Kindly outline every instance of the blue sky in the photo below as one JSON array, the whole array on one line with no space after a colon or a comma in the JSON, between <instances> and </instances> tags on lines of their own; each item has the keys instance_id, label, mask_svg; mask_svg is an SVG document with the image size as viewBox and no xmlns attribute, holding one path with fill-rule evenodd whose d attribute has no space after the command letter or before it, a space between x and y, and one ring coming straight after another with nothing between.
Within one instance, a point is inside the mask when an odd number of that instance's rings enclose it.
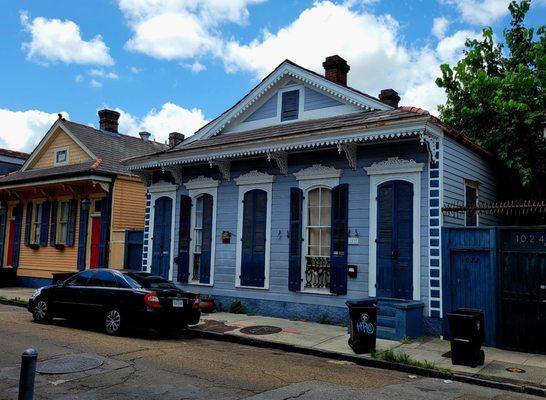
<instances>
[{"instance_id":1,"label":"blue sky","mask_svg":"<svg viewBox=\"0 0 546 400\"><path fill-rule=\"evenodd\" d=\"M401 93L402 104L420 106L435 112L436 106L444 100L443 93L433 84L442 62L454 63L459 57L465 38L478 35L484 25L492 25L498 35L507 24L507 0L354 0L350 1L264 0L101 0L79 1L3 0L0 18L0 53L2 57L0 80L0 146L30 152L60 111L74 121L97 125L97 110L106 107L121 111L120 131L135 135L141 130L148 130L159 140L164 140L172 130L189 134L236 102L265 75L284 59L289 58L305 67L322 72L321 62L327 55L340 54L351 66L348 80L350 85L373 95L390 86ZM527 22L535 27L546 21L546 0L534 0Z\"/></svg>"}]
</instances>

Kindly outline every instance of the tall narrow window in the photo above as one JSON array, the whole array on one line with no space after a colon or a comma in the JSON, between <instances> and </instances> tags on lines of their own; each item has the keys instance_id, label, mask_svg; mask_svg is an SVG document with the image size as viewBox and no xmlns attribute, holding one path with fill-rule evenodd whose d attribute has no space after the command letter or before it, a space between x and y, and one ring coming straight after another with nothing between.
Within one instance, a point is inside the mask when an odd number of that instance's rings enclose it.
<instances>
[{"instance_id":1,"label":"tall narrow window","mask_svg":"<svg viewBox=\"0 0 546 400\"><path fill-rule=\"evenodd\" d=\"M42 203L34 203L33 207L31 227L31 237L30 244L40 244L41 233L42 215Z\"/></svg>"},{"instance_id":2,"label":"tall narrow window","mask_svg":"<svg viewBox=\"0 0 546 400\"><path fill-rule=\"evenodd\" d=\"M466 207L474 207L477 205L478 197L478 183L474 181L465 181L465 203ZM471 210L466 212L466 226L477 226L477 214L475 210Z\"/></svg>"},{"instance_id":3,"label":"tall narrow window","mask_svg":"<svg viewBox=\"0 0 546 400\"><path fill-rule=\"evenodd\" d=\"M202 245L203 217L203 198L202 196L197 199L196 203L195 216L195 222L193 236L193 241L194 245L193 252L193 262L192 281L199 281Z\"/></svg>"},{"instance_id":4,"label":"tall narrow window","mask_svg":"<svg viewBox=\"0 0 546 400\"><path fill-rule=\"evenodd\" d=\"M307 241L305 275L305 288L324 289L329 288L330 282L330 254L331 232L331 190L328 188L321 187L310 190L307 195Z\"/></svg>"},{"instance_id":5,"label":"tall narrow window","mask_svg":"<svg viewBox=\"0 0 546 400\"><path fill-rule=\"evenodd\" d=\"M299 102L299 90L295 90L282 93L281 116L281 121L293 120L298 118Z\"/></svg>"},{"instance_id":6,"label":"tall narrow window","mask_svg":"<svg viewBox=\"0 0 546 400\"><path fill-rule=\"evenodd\" d=\"M59 244L66 245L68 236L68 201L59 201L58 205L57 220L57 237L56 243Z\"/></svg>"}]
</instances>

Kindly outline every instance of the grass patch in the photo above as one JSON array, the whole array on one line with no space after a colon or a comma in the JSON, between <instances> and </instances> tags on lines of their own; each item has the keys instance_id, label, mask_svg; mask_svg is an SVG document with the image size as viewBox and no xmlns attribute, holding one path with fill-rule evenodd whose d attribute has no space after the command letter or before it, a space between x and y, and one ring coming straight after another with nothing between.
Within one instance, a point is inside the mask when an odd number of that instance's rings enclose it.
<instances>
[{"instance_id":1,"label":"grass patch","mask_svg":"<svg viewBox=\"0 0 546 400\"><path fill-rule=\"evenodd\" d=\"M402 344L407 344L411 343L411 341L409 337L405 336L400 340L401 345Z\"/></svg>"},{"instance_id":2,"label":"grass patch","mask_svg":"<svg viewBox=\"0 0 546 400\"><path fill-rule=\"evenodd\" d=\"M317 317L316 322L318 322L320 324L325 324L330 325L332 324L332 320L331 319L328 315L324 314L322 314Z\"/></svg>"},{"instance_id":3,"label":"grass patch","mask_svg":"<svg viewBox=\"0 0 546 400\"><path fill-rule=\"evenodd\" d=\"M408 365L425 369L432 370L442 373L442 374L451 375L452 373L449 369L437 367L435 363L427 360L422 361L413 359L407 354L402 352L396 352L392 349L386 349L373 352L371 353L371 357L393 363Z\"/></svg>"},{"instance_id":4,"label":"grass patch","mask_svg":"<svg viewBox=\"0 0 546 400\"><path fill-rule=\"evenodd\" d=\"M6 303L14 304L16 305L27 306L29 302L18 297L10 298L8 298L4 296L0 296L0 301Z\"/></svg>"},{"instance_id":5,"label":"grass patch","mask_svg":"<svg viewBox=\"0 0 546 400\"><path fill-rule=\"evenodd\" d=\"M232 302L229 307L229 311L230 313L239 314L247 314L247 312L248 312L246 308L239 300Z\"/></svg>"}]
</instances>

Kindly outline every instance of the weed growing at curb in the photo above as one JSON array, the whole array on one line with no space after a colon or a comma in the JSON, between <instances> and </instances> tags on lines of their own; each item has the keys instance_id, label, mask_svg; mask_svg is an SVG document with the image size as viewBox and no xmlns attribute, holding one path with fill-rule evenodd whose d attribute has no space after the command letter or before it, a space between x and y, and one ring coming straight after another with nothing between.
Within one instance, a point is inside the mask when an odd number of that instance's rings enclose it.
<instances>
[{"instance_id":1,"label":"weed growing at curb","mask_svg":"<svg viewBox=\"0 0 546 400\"><path fill-rule=\"evenodd\" d=\"M332 323L331 318L327 315L326 314L322 314L318 316L316 322L320 323L318 324L322 324L331 325Z\"/></svg>"},{"instance_id":2,"label":"weed growing at curb","mask_svg":"<svg viewBox=\"0 0 546 400\"><path fill-rule=\"evenodd\" d=\"M245 307L239 300L232 302L229 307L229 312L235 314L247 314L247 311Z\"/></svg>"},{"instance_id":3,"label":"weed growing at curb","mask_svg":"<svg viewBox=\"0 0 546 400\"><path fill-rule=\"evenodd\" d=\"M437 371L443 374L448 375L452 375L452 371L448 369L444 368L437 367L434 363L427 360L422 361L413 359L407 354L402 352L396 352L391 349L386 349L373 352L371 353L371 357L393 363L408 365L425 369Z\"/></svg>"},{"instance_id":4,"label":"weed growing at curb","mask_svg":"<svg viewBox=\"0 0 546 400\"><path fill-rule=\"evenodd\" d=\"M407 344L411 343L411 341L409 337L408 336L404 336L400 341L401 344Z\"/></svg>"},{"instance_id":5,"label":"weed growing at curb","mask_svg":"<svg viewBox=\"0 0 546 400\"><path fill-rule=\"evenodd\" d=\"M5 303L10 303L16 305L27 306L29 302L18 297L12 298L8 298L4 296L0 296L0 301L4 302Z\"/></svg>"}]
</instances>

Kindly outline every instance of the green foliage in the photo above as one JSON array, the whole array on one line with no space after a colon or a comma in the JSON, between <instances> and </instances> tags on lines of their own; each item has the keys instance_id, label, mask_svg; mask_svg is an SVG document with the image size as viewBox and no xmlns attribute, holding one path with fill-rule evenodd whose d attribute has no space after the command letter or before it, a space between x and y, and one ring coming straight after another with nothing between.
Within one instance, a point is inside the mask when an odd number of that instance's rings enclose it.
<instances>
[{"instance_id":1,"label":"green foliage","mask_svg":"<svg viewBox=\"0 0 546 400\"><path fill-rule=\"evenodd\" d=\"M446 91L447 102L439 107L442 121L463 132L476 142L492 152L503 167L503 182L504 196L510 198L537 198L546 196L546 140L542 137L546 108L546 25L536 29L525 27L525 17L530 5L530 0L511 1L509 8L512 18L509 28L503 30L504 44L495 43L493 32L490 27L484 28L481 40L467 40L463 58L453 68L446 64L441 66L442 77L436 80L437 85Z\"/></svg>"},{"instance_id":2,"label":"green foliage","mask_svg":"<svg viewBox=\"0 0 546 400\"><path fill-rule=\"evenodd\" d=\"M442 368L437 367L434 363L427 360L422 361L413 359L407 354L402 352L396 352L392 349L386 349L372 352L371 356L374 358L383 360L388 362L407 365L413 366L421 368L426 369L437 371L442 374L448 376L453 373L448 369Z\"/></svg>"},{"instance_id":3,"label":"green foliage","mask_svg":"<svg viewBox=\"0 0 546 400\"><path fill-rule=\"evenodd\" d=\"M405 336L399 341L403 344L407 344L411 343L411 341L409 337L407 336Z\"/></svg>"},{"instance_id":4,"label":"green foliage","mask_svg":"<svg viewBox=\"0 0 546 400\"><path fill-rule=\"evenodd\" d=\"M247 311L245 307L239 300L232 302L229 307L229 311L230 313L239 314L247 314Z\"/></svg>"},{"instance_id":5,"label":"green foliage","mask_svg":"<svg viewBox=\"0 0 546 400\"><path fill-rule=\"evenodd\" d=\"M322 314L318 316L316 322L317 322L321 324L331 325L332 323L332 321L330 317L326 314Z\"/></svg>"}]
</instances>

